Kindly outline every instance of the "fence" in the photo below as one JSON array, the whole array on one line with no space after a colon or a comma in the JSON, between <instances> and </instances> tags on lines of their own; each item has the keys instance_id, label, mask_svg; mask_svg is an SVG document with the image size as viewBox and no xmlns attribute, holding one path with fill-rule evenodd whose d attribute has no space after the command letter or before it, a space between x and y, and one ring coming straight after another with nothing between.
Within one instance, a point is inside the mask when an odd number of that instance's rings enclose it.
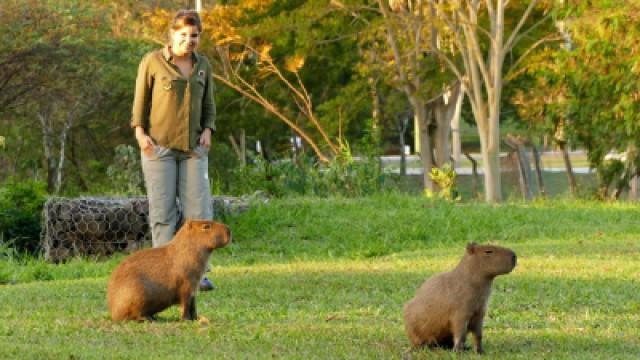
<instances>
[{"instance_id":1,"label":"fence","mask_svg":"<svg viewBox=\"0 0 640 360\"><path fill-rule=\"evenodd\" d=\"M46 260L58 262L74 256L97 255L110 255L116 252L125 251L129 252L150 245L151 239L147 218L149 209L147 197L125 198L79 198L73 199L56 197L48 200L45 204L43 212L43 229L41 244ZM215 218L219 219L226 214L232 214L245 211L248 207L252 197L235 198L231 197L212 197ZM182 219L182 211L178 205L178 218Z\"/></svg>"}]
</instances>

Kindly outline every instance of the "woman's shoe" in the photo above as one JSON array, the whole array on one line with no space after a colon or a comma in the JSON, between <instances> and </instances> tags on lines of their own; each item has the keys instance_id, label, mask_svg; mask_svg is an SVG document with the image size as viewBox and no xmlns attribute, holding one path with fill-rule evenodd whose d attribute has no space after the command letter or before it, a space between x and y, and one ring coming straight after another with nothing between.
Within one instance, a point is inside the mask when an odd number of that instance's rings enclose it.
<instances>
[{"instance_id":1,"label":"woman's shoe","mask_svg":"<svg viewBox=\"0 0 640 360\"><path fill-rule=\"evenodd\" d=\"M216 289L216 286L206 277L204 277L200 282L199 287L200 291L210 291Z\"/></svg>"}]
</instances>

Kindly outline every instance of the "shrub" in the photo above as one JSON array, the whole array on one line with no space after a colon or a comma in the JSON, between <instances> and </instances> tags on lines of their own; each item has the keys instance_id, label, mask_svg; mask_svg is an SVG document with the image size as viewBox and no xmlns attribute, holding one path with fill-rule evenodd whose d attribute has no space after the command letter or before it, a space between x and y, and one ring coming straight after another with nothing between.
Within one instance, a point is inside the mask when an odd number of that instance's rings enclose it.
<instances>
[{"instance_id":1,"label":"shrub","mask_svg":"<svg viewBox=\"0 0 640 360\"><path fill-rule=\"evenodd\" d=\"M8 182L0 188L0 241L2 241L4 246L12 247L18 251L33 254L38 250L41 231L41 220L42 210L46 197L45 184L33 181L26 181L24 182Z\"/></svg>"},{"instance_id":2,"label":"shrub","mask_svg":"<svg viewBox=\"0 0 640 360\"><path fill-rule=\"evenodd\" d=\"M134 195L139 195L143 193L144 187L144 183L141 165L140 153L138 149L130 145L121 144L115 147L115 155L113 163L107 168L107 177L109 181L109 192L117 194Z\"/></svg>"},{"instance_id":3,"label":"shrub","mask_svg":"<svg viewBox=\"0 0 640 360\"><path fill-rule=\"evenodd\" d=\"M350 197L367 195L383 191L387 177L383 172L380 163L374 157L355 160L350 157L338 157L328 164L320 164L313 157L304 155L294 159L282 159L268 162L261 158L254 159L251 164L243 168L238 167L229 174L230 180L226 189L227 193L236 195L264 191L275 197L298 196L314 196L325 197L335 195Z\"/></svg>"},{"instance_id":4,"label":"shrub","mask_svg":"<svg viewBox=\"0 0 640 360\"><path fill-rule=\"evenodd\" d=\"M456 174L455 169L452 168L450 164L445 164L442 168L433 167L429 175L431 179L439 189L439 192L435 193L429 189L424 189L425 196L429 198L438 197L447 200L459 200L459 197L455 188L456 180Z\"/></svg>"}]
</instances>

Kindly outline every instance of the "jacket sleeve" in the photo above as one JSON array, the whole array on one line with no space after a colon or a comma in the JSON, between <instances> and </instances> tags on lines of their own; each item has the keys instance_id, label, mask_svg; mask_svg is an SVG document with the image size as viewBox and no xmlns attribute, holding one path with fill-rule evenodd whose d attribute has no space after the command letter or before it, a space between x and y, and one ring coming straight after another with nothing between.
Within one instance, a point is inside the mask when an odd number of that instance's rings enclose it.
<instances>
[{"instance_id":1,"label":"jacket sleeve","mask_svg":"<svg viewBox=\"0 0 640 360\"><path fill-rule=\"evenodd\" d=\"M216 107L214 95L215 93L215 85L213 79L213 75L212 68L211 64L207 60L207 74L204 94L202 107L201 128L210 128L214 133L215 131Z\"/></svg>"},{"instance_id":2,"label":"jacket sleeve","mask_svg":"<svg viewBox=\"0 0 640 360\"><path fill-rule=\"evenodd\" d=\"M153 78L150 71L149 66L151 54L147 54L142 60L139 65L135 86L133 106L132 110L131 127L141 126L147 130L149 126L149 116L151 105L151 97L153 85Z\"/></svg>"}]
</instances>

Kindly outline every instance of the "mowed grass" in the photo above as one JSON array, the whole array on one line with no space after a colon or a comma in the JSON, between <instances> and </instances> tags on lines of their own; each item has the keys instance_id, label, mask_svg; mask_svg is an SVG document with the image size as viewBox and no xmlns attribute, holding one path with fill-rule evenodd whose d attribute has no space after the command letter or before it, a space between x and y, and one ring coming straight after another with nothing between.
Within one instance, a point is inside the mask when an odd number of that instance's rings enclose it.
<instances>
[{"instance_id":1,"label":"mowed grass","mask_svg":"<svg viewBox=\"0 0 640 360\"><path fill-rule=\"evenodd\" d=\"M122 256L104 260L78 259L62 265L46 264L40 260L20 261L10 259L0 262L0 279L12 284L0 285L0 358L43 359L144 358L263 359L387 359L476 358L472 352L457 356L443 349L408 352L409 344L403 330L402 307L428 275L454 268L469 241L490 242L515 249L520 259L514 273L496 278L484 330L486 359L629 359L640 355L640 208L628 203L607 204L566 201L504 204L497 206L432 202L417 197L387 195L360 199L297 199L275 200L227 220L234 233L234 244L215 253L211 277L220 289L197 296L200 322L181 322L176 306L160 314L158 322L112 324L106 306L106 279Z\"/></svg>"}]
</instances>

